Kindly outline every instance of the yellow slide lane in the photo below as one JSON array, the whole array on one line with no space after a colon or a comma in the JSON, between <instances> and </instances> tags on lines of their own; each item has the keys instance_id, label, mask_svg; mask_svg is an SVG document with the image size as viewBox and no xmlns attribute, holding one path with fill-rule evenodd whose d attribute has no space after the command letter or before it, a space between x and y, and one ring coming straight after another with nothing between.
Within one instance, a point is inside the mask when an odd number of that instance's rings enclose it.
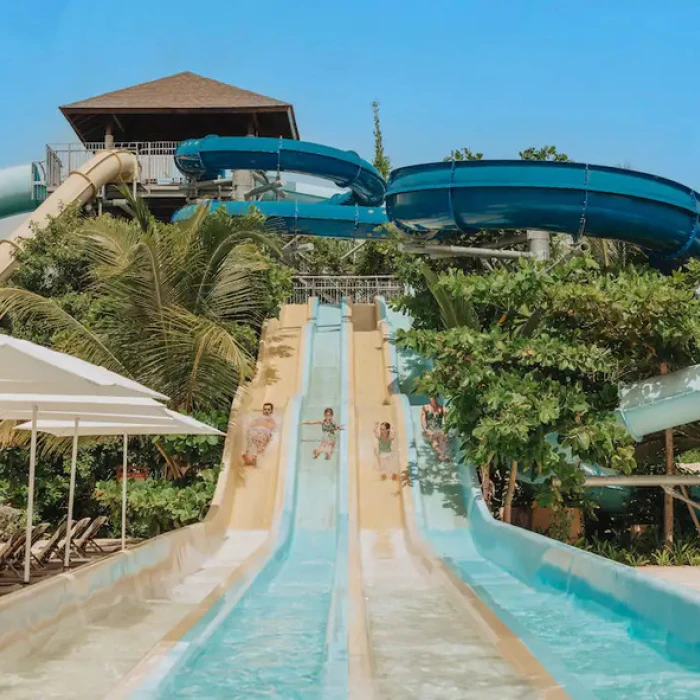
<instances>
[{"instance_id":1,"label":"yellow slide lane","mask_svg":"<svg viewBox=\"0 0 700 700\"><path fill-rule=\"evenodd\" d=\"M207 521L163 537L188 537L187 532L200 532L191 538L191 544L178 549L178 561L155 589L150 584L159 575L153 570L123 586L117 581L105 607L98 608L86 599L80 618L68 618L32 637L34 644L11 648L11 654L0 654L0 695L21 699L45 696L48 687L52 698L74 698L77 687L81 698L101 698L111 689L110 698L126 698L142 683L218 598L236 582L254 575L276 538L276 515L281 508L285 474L279 472L279 463L284 464L290 400L299 390L304 349L304 326L308 318L308 305L290 305L283 307L280 318L268 322L264 334L255 378L246 389L242 388L232 412L224 457L224 467ZM243 467L241 455L245 449L245 432L250 420L261 415L262 404L268 400L274 404L277 430L257 468ZM204 556L195 542L204 532L211 542Z\"/></svg>"},{"instance_id":2,"label":"yellow slide lane","mask_svg":"<svg viewBox=\"0 0 700 700\"><path fill-rule=\"evenodd\" d=\"M406 527L404 505L406 487L402 487L401 480L384 479L376 454L375 423L385 421L390 423L395 435L392 448L394 464L404 477L407 464L407 446L403 418L396 399L390 392L389 353L376 305L353 305L355 399L357 431L357 480L361 561L369 650L374 676L374 693L381 698L452 698L477 697L491 693L500 698L537 698L530 685L500 654L486 625L466 613L461 603L462 593L433 573L437 562L427 557L416 556L415 547Z\"/></svg>"},{"instance_id":3,"label":"yellow slide lane","mask_svg":"<svg viewBox=\"0 0 700 700\"><path fill-rule=\"evenodd\" d=\"M307 320L307 305L288 305L283 307L279 320L270 321L263 356L263 364L242 406L243 412L236 418L236 428L231 455L231 468L235 470L236 489L231 510L230 530L269 530L272 524L277 486L283 419L288 402L300 389L301 374L300 353L302 329ZM272 403L278 428L272 441L255 467L247 467L243 464L242 455L245 450L245 434L251 420L262 415L262 407L265 402Z\"/></svg>"}]
</instances>

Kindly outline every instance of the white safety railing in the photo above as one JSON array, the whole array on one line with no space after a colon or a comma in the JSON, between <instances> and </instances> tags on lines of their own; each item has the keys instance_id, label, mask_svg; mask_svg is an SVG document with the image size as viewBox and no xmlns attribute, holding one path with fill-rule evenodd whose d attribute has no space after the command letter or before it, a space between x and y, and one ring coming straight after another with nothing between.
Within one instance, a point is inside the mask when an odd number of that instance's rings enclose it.
<instances>
[{"instance_id":1,"label":"white safety railing","mask_svg":"<svg viewBox=\"0 0 700 700\"><path fill-rule=\"evenodd\" d=\"M139 165L138 181L145 185L179 185L185 182L185 177L176 169L174 155L178 142L172 141L162 141L160 142L118 142L112 147L130 151L136 154ZM46 182L48 187L54 189L64 182L72 171L76 170L89 161L97 152L106 148L105 142L89 142L84 144L76 143L48 144L46 148Z\"/></svg>"},{"instance_id":2,"label":"white safety railing","mask_svg":"<svg viewBox=\"0 0 700 700\"><path fill-rule=\"evenodd\" d=\"M298 304L304 303L311 297L318 297L322 303L339 304L344 297L355 303L371 303L378 294L388 299L402 295L405 291L404 285L392 276L314 276L298 275L293 278L293 292L288 302Z\"/></svg>"}]
</instances>

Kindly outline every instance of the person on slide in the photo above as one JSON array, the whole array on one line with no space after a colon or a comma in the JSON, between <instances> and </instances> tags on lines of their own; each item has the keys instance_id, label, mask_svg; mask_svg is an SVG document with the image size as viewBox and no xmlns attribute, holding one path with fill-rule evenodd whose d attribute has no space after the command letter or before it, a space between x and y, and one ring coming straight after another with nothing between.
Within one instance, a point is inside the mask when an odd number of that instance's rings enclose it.
<instances>
[{"instance_id":1,"label":"person on slide","mask_svg":"<svg viewBox=\"0 0 700 700\"><path fill-rule=\"evenodd\" d=\"M263 415L252 420L248 427L246 434L246 450L242 456L243 461L246 466L257 466L257 460L259 456L263 454L271 441L276 427L276 422L273 416L274 408L273 403L267 402L263 405L262 411Z\"/></svg>"},{"instance_id":2,"label":"person on slide","mask_svg":"<svg viewBox=\"0 0 700 700\"><path fill-rule=\"evenodd\" d=\"M398 480L398 470L396 467L396 455L392 448L392 443L395 438L395 434L389 422L375 423L374 435L377 441L375 448L375 454L377 458L378 467L382 480L386 480L390 474L393 480Z\"/></svg>"},{"instance_id":3,"label":"person on slide","mask_svg":"<svg viewBox=\"0 0 700 700\"><path fill-rule=\"evenodd\" d=\"M322 433L322 441L313 451L314 460L322 453L325 454L326 460L329 460L333 453L337 439L337 432L343 429L343 427L334 422L334 412L332 408L326 408L324 412L324 418L320 421L305 421L301 425L321 425Z\"/></svg>"},{"instance_id":4,"label":"person on slide","mask_svg":"<svg viewBox=\"0 0 700 700\"><path fill-rule=\"evenodd\" d=\"M437 397L431 397L428 404L424 406L421 415L421 424L425 436L435 451L440 462L445 462L448 458L447 452L448 444L447 438L444 429L445 408L440 405Z\"/></svg>"}]
</instances>

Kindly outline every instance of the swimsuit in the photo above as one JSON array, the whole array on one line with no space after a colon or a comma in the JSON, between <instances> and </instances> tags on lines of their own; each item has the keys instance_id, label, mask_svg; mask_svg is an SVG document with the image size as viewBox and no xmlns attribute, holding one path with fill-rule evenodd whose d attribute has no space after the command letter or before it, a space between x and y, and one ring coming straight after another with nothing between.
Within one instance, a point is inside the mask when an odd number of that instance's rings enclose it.
<instances>
[{"instance_id":1,"label":"swimsuit","mask_svg":"<svg viewBox=\"0 0 700 700\"><path fill-rule=\"evenodd\" d=\"M378 438L378 452L381 454L387 454L392 452L392 446L393 438L390 437L384 438L380 435Z\"/></svg>"},{"instance_id":2,"label":"swimsuit","mask_svg":"<svg viewBox=\"0 0 700 700\"><path fill-rule=\"evenodd\" d=\"M323 437L319 449L331 449L335 446L336 440L336 432L338 428L334 421L328 421L323 420L321 424Z\"/></svg>"},{"instance_id":3,"label":"swimsuit","mask_svg":"<svg viewBox=\"0 0 700 700\"><path fill-rule=\"evenodd\" d=\"M259 455L263 453L271 440L273 433L274 419L257 418L250 426L247 432L246 451L248 455Z\"/></svg>"}]
</instances>

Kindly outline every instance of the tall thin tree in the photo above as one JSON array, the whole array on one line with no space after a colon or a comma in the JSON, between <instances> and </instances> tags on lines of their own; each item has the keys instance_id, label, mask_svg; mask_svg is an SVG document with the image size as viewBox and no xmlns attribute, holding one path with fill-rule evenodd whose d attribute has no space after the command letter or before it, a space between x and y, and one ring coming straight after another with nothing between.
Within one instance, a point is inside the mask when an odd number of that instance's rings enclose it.
<instances>
[{"instance_id":1,"label":"tall thin tree","mask_svg":"<svg viewBox=\"0 0 700 700\"><path fill-rule=\"evenodd\" d=\"M373 132L375 145L374 152L373 164L384 178L388 178L391 168L391 162L384 149L383 141L383 137L379 110L380 106L379 102L375 100L372 105L374 128Z\"/></svg>"}]
</instances>

